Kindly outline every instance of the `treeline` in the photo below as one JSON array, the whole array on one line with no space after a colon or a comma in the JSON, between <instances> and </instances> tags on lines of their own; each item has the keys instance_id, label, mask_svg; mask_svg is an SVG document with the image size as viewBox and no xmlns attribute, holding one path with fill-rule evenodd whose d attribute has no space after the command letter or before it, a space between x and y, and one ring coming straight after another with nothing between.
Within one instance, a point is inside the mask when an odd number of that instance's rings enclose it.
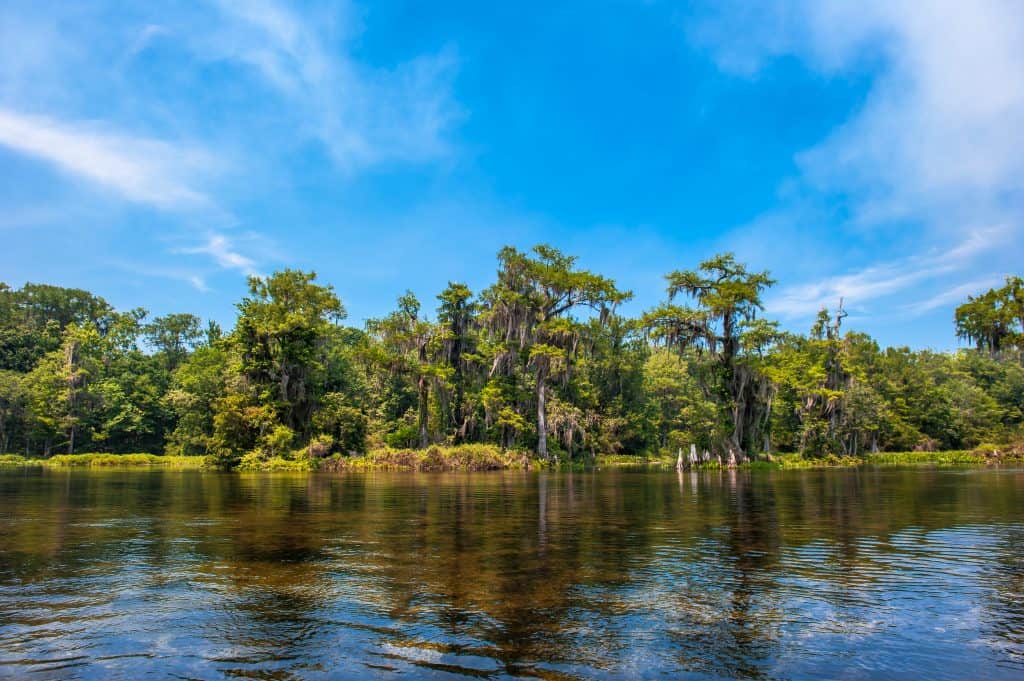
<instances>
[{"instance_id":1,"label":"treeline","mask_svg":"<svg viewBox=\"0 0 1024 681\"><path fill-rule=\"evenodd\" d=\"M495 283L478 294L455 282L439 294L431 315L411 292L399 297L395 311L358 329L342 325L346 311L332 288L318 283L315 274L289 270L249 280L249 294L239 303L236 325L229 333L186 312L150 319L144 310L119 311L87 291L34 284L15 289L0 283L0 451L47 456L78 451L143 452L204 456L220 467L253 466L275 458L348 456L379 447L422 448L434 444L490 443L508 449L528 449L545 459L674 452L692 445L738 463L771 452L799 452L806 456L854 455L877 450L958 449L1019 436L1024 418L1024 281L1014 276L1004 286L970 299L956 311L956 333L978 347L950 354L881 347L866 334L842 331L845 312L823 310L807 335L788 333L761 316L763 292L775 282L725 254L669 276L666 302L634 319L620 314L619 307L632 296L608 278L579 268L575 259L547 245L525 252L502 248Z\"/></svg>"}]
</instances>

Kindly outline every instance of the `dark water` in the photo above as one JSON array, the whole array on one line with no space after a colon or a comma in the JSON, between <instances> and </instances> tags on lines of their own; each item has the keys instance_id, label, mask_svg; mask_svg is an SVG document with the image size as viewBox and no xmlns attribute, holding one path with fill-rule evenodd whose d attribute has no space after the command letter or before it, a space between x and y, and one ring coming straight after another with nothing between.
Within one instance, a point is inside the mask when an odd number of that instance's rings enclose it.
<instances>
[{"instance_id":1,"label":"dark water","mask_svg":"<svg viewBox=\"0 0 1024 681\"><path fill-rule=\"evenodd\" d=\"M544 678L1024 678L1024 470L915 469L694 473L622 471L540 474L231 475L165 471L52 471L0 470L0 676L37 679L64 678Z\"/></svg>"}]
</instances>

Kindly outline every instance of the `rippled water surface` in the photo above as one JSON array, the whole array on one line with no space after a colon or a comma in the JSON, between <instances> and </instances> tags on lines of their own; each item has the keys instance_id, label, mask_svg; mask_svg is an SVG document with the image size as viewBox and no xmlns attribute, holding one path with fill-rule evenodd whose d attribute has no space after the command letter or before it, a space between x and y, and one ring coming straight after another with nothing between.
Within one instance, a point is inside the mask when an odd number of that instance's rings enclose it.
<instances>
[{"instance_id":1,"label":"rippled water surface","mask_svg":"<svg viewBox=\"0 0 1024 681\"><path fill-rule=\"evenodd\" d=\"M37 679L176 678L687 678L1024 678L1024 469L916 469L687 473L615 470L580 473L297 475L233 475L184 471L58 471L14 469L0 471L0 676Z\"/></svg>"}]
</instances>

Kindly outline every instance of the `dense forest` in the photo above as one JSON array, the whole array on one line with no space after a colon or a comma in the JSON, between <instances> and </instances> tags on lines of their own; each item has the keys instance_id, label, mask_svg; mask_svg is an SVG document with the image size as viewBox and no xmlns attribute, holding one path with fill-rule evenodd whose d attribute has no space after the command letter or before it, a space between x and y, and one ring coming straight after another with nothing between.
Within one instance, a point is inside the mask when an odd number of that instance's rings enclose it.
<instances>
[{"instance_id":1,"label":"dense forest","mask_svg":"<svg viewBox=\"0 0 1024 681\"><path fill-rule=\"evenodd\" d=\"M955 334L975 347L951 353L880 347L870 336L843 328L844 310L822 310L808 334L795 334L762 317L762 294L774 283L768 273L750 271L729 253L667 276L666 302L634 319L619 312L631 295L608 278L579 268L576 259L544 244L524 253L508 246L499 252L496 281L480 293L454 282L438 294L433 314L410 292L400 296L393 311L358 328L344 326L345 308L331 286L319 283L315 274L290 270L251 279L232 331L184 312L149 319L145 309L119 311L88 291L29 283L17 290L0 283L0 451L42 456L80 451L163 453L202 456L221 468L252 467L271 459L346 457L383 447L423 448L436 444L488 443L504 449L528 450L547 461L589 458L596 454L672 453L693 446L737 463L782 451L817 457L889 450L958 449L1020 436L1024 416L1024 279L1011 276L1003 287L978 294L956 309Z\"/></svg>"}]
</instances>

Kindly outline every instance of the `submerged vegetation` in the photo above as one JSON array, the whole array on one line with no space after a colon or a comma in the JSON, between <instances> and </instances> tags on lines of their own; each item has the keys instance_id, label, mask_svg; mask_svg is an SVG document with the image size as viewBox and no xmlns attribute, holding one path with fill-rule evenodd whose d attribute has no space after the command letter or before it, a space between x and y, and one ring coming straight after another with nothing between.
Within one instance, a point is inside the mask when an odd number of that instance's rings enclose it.
<instances>
[{"instance_id":1,"label":"submerged vegetation","mask_svg":"<svg viewBox=\"0 0 1024 681\"><path fill-rule=\"evenodd\" d=\"M345 308L331 287L318 282L315 274L290 270L252 279L229 333L186 312L148 320L144 309L120 312L88 291L36 284L0 289L0 464L43 458L51 465L197 465L240 470L469 469L524 468L561 462L674 462L679 451L699 451L704 465L766 465L786 467L867 462L980 462L1020 455L1024 417L1024 285L1019 277L967 301L955 311L955 333L977 347L952 353L881 347L869 336L843 329L844 309L823 310L808 335L786 332L762 316L762 294L774 283L767 272L753 272L727 254L667 275L667 302L633 319L619 309L632 295L549 245L530 250L501 249L495 283L477 294L461 283L449 283L431 315L411 292L400 296L395 311L358 328L344 326Z\"/></svg>"}]
</instances>

